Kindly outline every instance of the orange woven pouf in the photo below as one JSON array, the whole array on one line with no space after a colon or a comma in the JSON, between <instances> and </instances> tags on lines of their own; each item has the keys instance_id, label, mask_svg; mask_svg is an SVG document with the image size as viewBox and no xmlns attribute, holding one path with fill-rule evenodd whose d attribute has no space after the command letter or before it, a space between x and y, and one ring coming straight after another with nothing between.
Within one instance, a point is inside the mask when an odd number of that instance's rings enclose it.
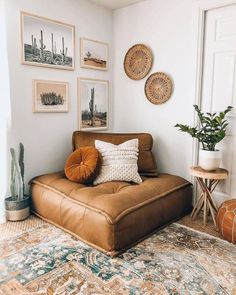
<instances>
[{"instance_id":1,"label":"orange woven pouf","mask_svg":"<svg viewBox=\"0 0 236 295\"><path fill-rule=\"evenodd\" d=\"M232 199L222 203L222 204L218 210L216 218L217 227L224 238L230 242L235 243L236 243L236 199Z\"/></svg>"}]
</instances>

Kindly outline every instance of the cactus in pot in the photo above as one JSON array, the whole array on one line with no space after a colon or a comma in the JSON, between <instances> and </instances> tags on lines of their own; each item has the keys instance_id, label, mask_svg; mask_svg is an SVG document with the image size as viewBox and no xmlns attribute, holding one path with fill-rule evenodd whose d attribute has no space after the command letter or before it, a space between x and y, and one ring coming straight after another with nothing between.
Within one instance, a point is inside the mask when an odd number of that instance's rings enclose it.
<instances>
[{"instance_id":1,"label":"cactus in pot","mask_svg":"<svg viewBox=\"0 0 236 295\"><path fill-rule=\"evenodd\" d=\"M11 196L5 199L6 214L7 220L14 221L18 221L26 219L30 213L29 207L30 201L29 196L25 195L24 188L24 147L21 142L19 145L19 156L17 157L16 149L12 148L10 150L12 160L11 161L11 182L10 186Z\"/></svg>"}]
</instances>

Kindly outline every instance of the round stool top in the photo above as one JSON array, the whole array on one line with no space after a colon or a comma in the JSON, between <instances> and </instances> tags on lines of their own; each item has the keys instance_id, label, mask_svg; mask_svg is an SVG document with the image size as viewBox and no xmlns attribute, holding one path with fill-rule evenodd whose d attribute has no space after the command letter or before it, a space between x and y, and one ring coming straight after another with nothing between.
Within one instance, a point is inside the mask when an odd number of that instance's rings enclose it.
<instances>
[{"instance_id":1,"label":"round stool top","mask_svg":"<svg viewBox=\"0 0 236 295\"><path fill-rule=\"evenodd\" d=\"M217 180L222 180L227 178L228 176L228 171L225 169L219 168L215 170L211 171L207 171L203 169L200 167L191 167L190 170L190 174L194 176L206 179Z\"/></svg>"}]
</instances>

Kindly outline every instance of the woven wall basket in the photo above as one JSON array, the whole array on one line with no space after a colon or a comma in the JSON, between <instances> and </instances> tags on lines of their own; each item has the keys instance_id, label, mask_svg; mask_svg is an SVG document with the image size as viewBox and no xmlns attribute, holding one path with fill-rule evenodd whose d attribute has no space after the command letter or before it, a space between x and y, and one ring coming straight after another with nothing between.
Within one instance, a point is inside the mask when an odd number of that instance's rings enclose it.
<instances>
[{"instance_id":1,"label":"woven wall basket","mask_svg":"<svg viewBox=\"0 0 236 295\"><path fill-rule=\"evenodd\" d=\"M151 50L146 45L142 44L137 44L135 45L129 49L125 56L124 63L124 70L128 77L134 80L139 80L143 78L148 74L151 69L153 61L153 56Z\"/></svg>"},{"instance_id":2,"label":"woven wall basket","mask_svg":"<svg viewBox=\"0 0 236 295\"><path fill-rule=\"evenodd\" d=\"M171 97L172 91L172 81L165 73L159 72L152 74L147 80L145 84L145 94L147 98L151 103L156 104L161 104L165 102Z\"/></svg>"}]
</instances>

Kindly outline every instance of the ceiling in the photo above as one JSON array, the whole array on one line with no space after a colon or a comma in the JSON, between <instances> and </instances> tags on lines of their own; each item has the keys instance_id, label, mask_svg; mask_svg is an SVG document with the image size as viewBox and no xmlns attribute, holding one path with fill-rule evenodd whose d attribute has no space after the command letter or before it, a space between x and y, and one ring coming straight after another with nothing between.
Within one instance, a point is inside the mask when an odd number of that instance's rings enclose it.
<instances>
[{"instance_id":1,"label":"ceiling","mask_svg":"<svg viewBox=\"0 0 236 295\"><path fill-rule=\"evenodd\" d=\"M130 5L138 2L145 1L143 0L89 0L92 2L101 6L111 9L115 9Z\"/></svg>"}]
</instances>

